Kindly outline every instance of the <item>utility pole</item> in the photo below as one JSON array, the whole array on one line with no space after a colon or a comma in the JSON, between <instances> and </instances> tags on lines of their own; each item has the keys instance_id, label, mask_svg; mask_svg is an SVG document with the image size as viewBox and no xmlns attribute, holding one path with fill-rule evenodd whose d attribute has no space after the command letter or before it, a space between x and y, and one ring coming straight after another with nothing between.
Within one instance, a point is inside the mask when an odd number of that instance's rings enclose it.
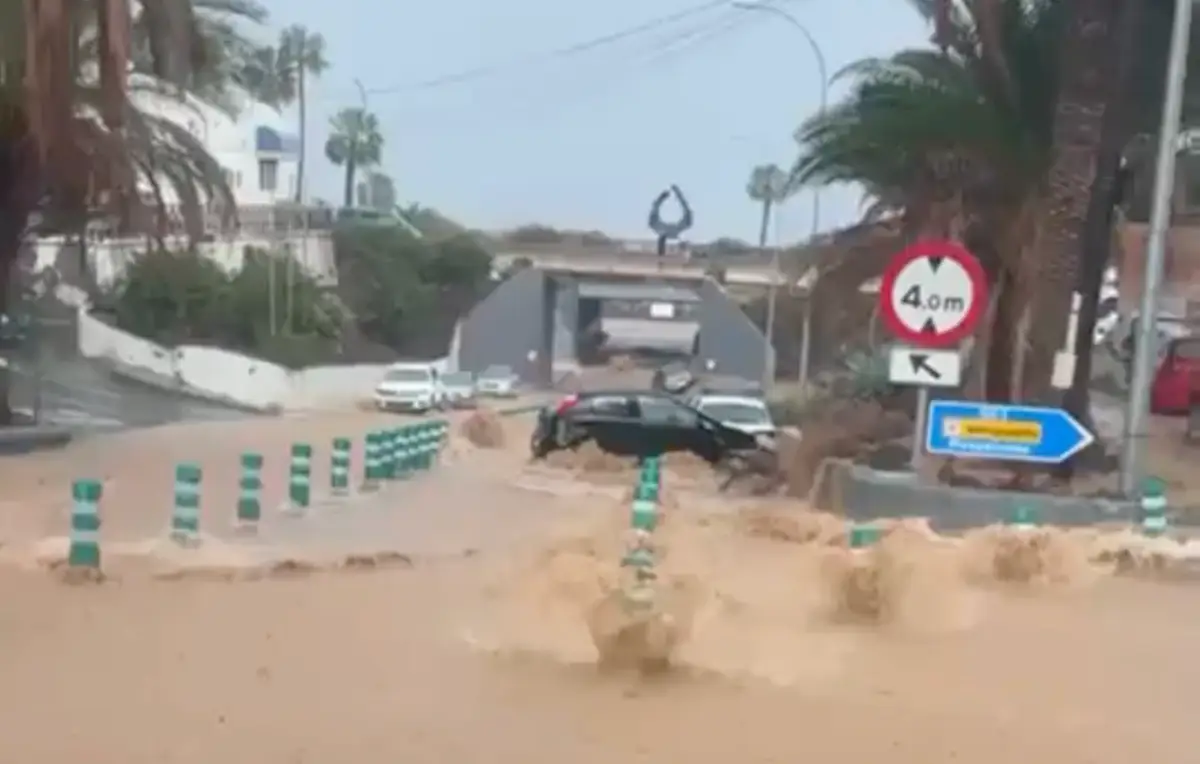
<instances>
[{"instance_id":1,"label":"utility pole","mask_svg":"<svg viewBox=\"0 0 1200 764\"><path fill-rule=\"evenodd\" d=\"M731 5L741 10L767 13L780 17L802 35L812 51L820 80L819 114L824 115L828 108L828 92L830 80L825 56L822 49L806 26L785 9L765 2L735 2ZM812 298L816 284L815 278L806 290L799 365L798 380L802 396L807 391L811 348ZM820 230L821 202L821 189L813 188L810 245L814 245ZM773 314L769 300L768 313L772 315L768 320L769 333L773 335ZM778 251L775 262L775 270L778 274Z\"/></svg>"},{"instance_id":2,"label":"utility pole","mask_svg":"<svg viewBox=\"0 0 1200 764\"><path fill-rule=\"evenodd\" d=\"M1192 0L1176 0L1164 100L1157 153L1143 286L1135 345L1135 357L1125 420L1120 480L1121 491L1127 496L1134 496L1144 475L1144 443L1148 435L1149 393L1158 351L1158 306L1163 276L1166 239L1169 227L1171 198L1175 179L1175 170L1192 14Z\"/></svg>"},{"instance_id":3,"label":"utility pole","mask_svg":"<svg viewBox=\"0 0 1200 764\"><path fill-rule=\"evenodd\" d=\"M774 341L777 307L780 258L780 248L777 241L772 253L771 281L768 289L767 312L765 319L766 349L762 381L764 393L770 389L774 381L775 361ZM760 253L766 251L770 224L775 195L774 188L768 188L762 203L762 212L758 244Z\"/></svg>"}]
</instances>

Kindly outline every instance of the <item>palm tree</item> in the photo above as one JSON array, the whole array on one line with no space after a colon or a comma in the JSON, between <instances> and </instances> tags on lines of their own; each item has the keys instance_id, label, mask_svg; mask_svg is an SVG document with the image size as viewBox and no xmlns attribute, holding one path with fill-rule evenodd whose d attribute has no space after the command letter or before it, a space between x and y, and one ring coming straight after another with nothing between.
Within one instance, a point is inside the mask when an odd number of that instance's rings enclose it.
<instances>
[{"instance_id":1,"label":"palm tree","mask_svg":"<svg viewBox=\"0 0 1200 764\"><path fill-rule=\"evenodd\" d=\"M298 103L299 152L296 187L294 196L297 203L302 202L304 198L307 149L307 82L309 77L319 76L329 67L325 54L325 41L321 35L310 33L304 26L292 25L281 32L277 46L256 46L245 58L245 62L238 70L238 84L256 100L278 109ZM223 0L209 0L216 3Z\"/></svg>"},{"instance_id":2,"label":"palm tree","mask_svg":"<svg viewBox=\"0 0 1200 764\"><path fill-rule=\"evenodd\" d=\"M233 116L242 106L245 92L254 89L258 44L245 34L246 25L258 26L264 23L268 16L266 8L256 0L191 0L195 21L195 45L203 59L203 64L192 69L186 89L190 95ZM144 75L152 72L152 54L145 14L139 10L135 15L132 28L132 56L134 71Z\"/></svg>"},{"instance_id":3,"label":"palm tree","mask_svg":"<svg viewBox=\"0 0 1200 764\"><path fill-rule=\"evenodd\" d=\"M853 78L853 89L843 101L804 124L796 135L802 151L792 174L796 183L858 182L874 195L876 202L901 214L906 236L931 235L964 238L984 261L1000 294L988 345L988 397L1004 400L1010 396L1016 325L1024 307L1023 295L1016 288L1024 253L1033 240L1037 212L1051 158L1054 107L1059 59L1058 48L1064 28L1063 5L1057 2L1028 3L1023 0L1003 0L998 30L987 44L970 9L986 5L958 6L945 33L945 50L909 49L883 60L869 60L853 65L838 76Z\"/></svg>"},{"instance_id":4,"label":"palm tree","mask_svg":"<svg viewBox=\"0 0 1200 764\"><path fill-rule=\"evenodd\" d=\"M308 77L319 77L330 65L325 59L325 38L312 33L297 23L283 30L278 49L278 60L281 66L279 70L284 83L292 82L297 106L300 111L300 160L296 170L296 204L304 199L304 175L308 133L307 94L306 81Z\"/></svg>"},{"instance_id":5,"label":"palm tree","mask_svg":"<svg viewBox=\"0 0 1200 764\"><path fill-rule=\"evenodd\" d=\"M331 119L331 134L325 145L325 155L335 165L345 167L343 206L350 209L354 204L355 178L358 169L377 165L381 162L384 139L376 116L362 108L346 108Z\"/></svg>"},{"instance_id":6,"label":"palm tree","mask_svg":"<svg viewBox=\"0 0 1200 764\"><path fill-rule=\"evenodd\" d=\"M195 229L204 197L232 199L218 165L191 134L178 125L139 108L130 95L139 89L176 97L219 83L223 72L233 72L238 51L222 47L220 32L229 28L225 22L241 13L261 19L261 8L248 0L169 0L132 4L125 0L100 0L86 5L47 2L5 3L0 6L0 29L24 31L7 36L0 57L0 214L0 315L6 315L14 291L12 279L22 240L35 212L86 215L98 209L124 218L141 203L138 178L148 180L161 209L163 182L176 187L184 214ZM11 424L7 369L0 368L0 425Z\"/></svg>"},{"instance_id":7,"label":"palm tree","mask_svg":"<svg viewBox=\"0 0 1200 764\"><path fill-rule=\"evenodd\" d=\"M762 210L759 237L759 248L766 248L771 217L774 205L783 199L788 183L788 174L775 164L758 165L752 169L746 190L750 199L761 204Z\"/></svg>"},{"instance_id":8,"label":"palm tree","mask_svg":"<svg viewBox=\"0 0 1200 764\"><path fill-rule=\"evenodd\" d=\"M1028 274L1032 316L1040 330L1030 334L1030 351L1025 378L1028 391L1043 397L1051 390L1050 379L1055 353L1063 348L1073 292L1080 288L1080 273L1083 256L1082 238L1102 147L1107 107L1124 96L1112 85L1115 73L1112 43L1122 4L1101 0L1071 0L1067 34L1062 45L1059 88L1053 124L1052 162L1048 170L1048 187L1033 266ZM1110 187L1119 167L1111 160L1105 170L1113 176L1107 182ZM1085 327L1090 336L1093 327Z\"/></svg>"}]
</instances>

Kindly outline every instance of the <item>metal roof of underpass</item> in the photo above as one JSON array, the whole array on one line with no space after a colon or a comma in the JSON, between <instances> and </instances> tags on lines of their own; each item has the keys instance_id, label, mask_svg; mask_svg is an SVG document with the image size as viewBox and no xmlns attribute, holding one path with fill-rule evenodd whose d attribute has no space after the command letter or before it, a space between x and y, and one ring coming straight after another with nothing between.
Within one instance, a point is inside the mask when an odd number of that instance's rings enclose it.
<instances>
[{"instance_id":1,"label":"metal roof of underpass","mask_svg":"<svg viewBox=\"0 0 1200 764\"><path fill-rule=\"evenodd\" d=\"M595 282L581 281L578 286L580 298L604 300L639 300L678 303L696 303L700 300L693 289L667 284Z\"/></svg>"}]
</instances>

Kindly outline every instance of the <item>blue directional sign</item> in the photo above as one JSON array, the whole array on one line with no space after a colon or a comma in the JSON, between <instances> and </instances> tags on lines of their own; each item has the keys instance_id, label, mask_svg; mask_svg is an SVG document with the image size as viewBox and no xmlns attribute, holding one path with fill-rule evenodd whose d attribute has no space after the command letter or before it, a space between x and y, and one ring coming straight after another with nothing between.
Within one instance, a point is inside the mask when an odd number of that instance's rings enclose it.
<instances>
[{"instance_id":1,"label":"blue directional sign","mask_svg":"<svg viewBox=\"0 0 1200 764\"><path fill-rule=\"evenodd\" d=\"M925 437L927 453L939 455L1043 463L1061 463L1094 442L1094 435L1066 411L1048 407L937 400L929 405Z\"/></svg>"}]
</instances>

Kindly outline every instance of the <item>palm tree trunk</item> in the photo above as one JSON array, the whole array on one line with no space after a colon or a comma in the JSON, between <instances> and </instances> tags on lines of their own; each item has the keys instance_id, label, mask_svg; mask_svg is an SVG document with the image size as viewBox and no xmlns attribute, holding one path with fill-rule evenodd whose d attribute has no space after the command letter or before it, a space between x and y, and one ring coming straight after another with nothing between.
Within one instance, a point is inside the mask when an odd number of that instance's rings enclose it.
<instances>
[{"instance_id":1,"label":"palm tree trunk","mask_svg":"<svg viewBox=\"0 0 1200 764\"><path fill-rule=\"evenodd\" d=\"M1013 329L1018 323L1020 308L1020 296L1010 271L1003 267L997 277L996 289L999 295L990 331L984 388L986 401L1000 403L1013 401L1012 379L1013 375L1013 362L1016 352L1016 335Z\"/></svg>"},{"instance_id":2,"label":"palm tree trunk","mask_svg":"<svg viewBox=\"0 0 1200 764\"><path fill-rule=\"evenodd\" d=\"M1104 272L1110 259L1115 208L1120 204L1122 192L1117 183L1123 152L1130 136L1135 93L1131 86L1144 17L1145 0L1126 2L1117 27L1115 62L1108 77L1112 88L1111 100L1105 114L1096 176L1092 186L1083 232L1083 254L1080 290L1082 297L1078 332L1074 348L1077 358L1073 383L1064 400L1064 407L1083 423L1090 420L1090 390L1094 333Z\"/></svg>"},{"instance_id":3,"label":"palm tree trunk","mask_svg":"<svg viewBox=\"0 0 1200 764\"><path fill-rule=\"evenodd\" d=\"M766 248L769 235L769 228L772 209L772 197L763 198L761 219L758 245L761 250Z\"/></svg>"},{"instance_id":4,"label":"palm tree trunk","mask_svg":"<svg viewBox=\"0 0 1200 764\"><path fill-rule=\"evenodd\" d=\"M302 64L297 67L297 93L299 124L299 156L297 166L295 197L295 202L300 205L304 200L304 184L306 164L306 145L307 135L305 70Z\"/></svg>"},{"instance_id":5,"label":"palm tree trunk","mask_svg":"<svg viewBox=\"0 0 1200 764\"><path fill-rule=\"evenodd\" d=\"M1078 290L1084 227L1091 189L1096 178L1105 113L1113 92L1108 78L1112 38L1121 5L1113 0L1073 0L1063 46L1060 88L1056 109L1053 140L1054 158L1049 177L1046 213L1042 220L1036 257L1026 262L1032 270L1032 312L1030 352L1025 366L1023 390L1035 399L1053 403L1056 396L1050 384L1055 353L1063 348L1073 293Z\"/></svg>"},{"instance_id":6,"label":"palm tree trunk","mask_svg":"<svg viewBox=\"0 0 1200 764\"><path fill-rule=\"evenodd\" d=\"M355 160L351 157L347 157L344 182L344 193L343 206L348 209L354 207L354 182L356 171Z\"/></svg>"},{"instance_id":7,"label":"palm tree trunk","mask_svg":"<svg viewBox=\"0 0 1200 764\"><path fill-rule=\"evenodd\" d=\"M1132 86L1135 58L1139 52L1146 0L1131 0L1118 17L1120 22L1113 34L1116 53L1106 79L1111 83L1110 101L1105 113L1096 176L1093 182L1083 230L1082 271L1080 277L1081 303L1077 334L1073 347L1076 363L1072 385L1064 397L1064 408L1087 427L1092 428L1091 403L1091 383L1095 328L1104 273L1110 260L1116 207L1120 204L1123 189L1118 184L1123 153L1132 131L1132 119L1136 93ZM1081 454L1055 471L1059 478L1069 480L1073 475Z\"/></svg>"},{"instance_id":8,"label":"palm tree trunk","mask_svg":"<svg viewBox=\"0 0 1200 764\"><path fill-rule=\"evenodd\" d=\"M13 294L13 277L20 254L20 245L28 222L37 202L37 158L22 116L15 117L6 114L0 122L0 158L0 315L6 314ZM7 364L0 364L0 427L13 424L13 416L9 399L10 370Z\"/></svg>"}]
</instances>

